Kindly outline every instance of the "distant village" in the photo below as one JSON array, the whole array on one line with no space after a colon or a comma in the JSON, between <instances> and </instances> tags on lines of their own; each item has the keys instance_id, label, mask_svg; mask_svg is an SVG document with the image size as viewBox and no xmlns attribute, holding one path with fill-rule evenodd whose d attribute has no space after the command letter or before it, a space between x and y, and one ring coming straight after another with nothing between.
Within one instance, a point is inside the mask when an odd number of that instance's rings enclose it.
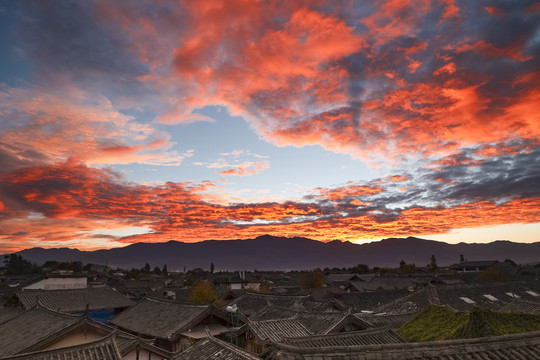
<instances>
[{"instance_id":1,"label":"distant village","mask_svg":"<svg viewBox=\"0 0 540 360\"><path fill-rule=\"evenodd\" d=\"M434 255L427 266L419 266L402 261L394 267L374 268L361 264L350 268L314 269L303 271L218 271L210 261L208 268L185 269L181 272L169 272L166 264L145 264L142 268L126 269L112 268L102 265L49 261L40 266L28 262L18 254L5 255L0 274L0 359L53 360L65 359L134 360L251 359L287 360L449 359L540 359L540 264L518 265L508 258L504 261L479 261L462 256L451 266L440 268Z\"/></svg>"}]
</instances>

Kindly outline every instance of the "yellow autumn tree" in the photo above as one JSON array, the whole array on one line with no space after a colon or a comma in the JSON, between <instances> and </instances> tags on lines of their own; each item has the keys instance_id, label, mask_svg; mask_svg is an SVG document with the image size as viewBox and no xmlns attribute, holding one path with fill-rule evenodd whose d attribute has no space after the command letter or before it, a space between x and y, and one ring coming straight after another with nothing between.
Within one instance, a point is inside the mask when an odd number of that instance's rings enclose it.
<instances>
[{"instance_id":1,"label":"yellow autumn tree","mask_svg":"<svg viewBox=\"0 0 540 360\"><path fill-rule=\"evenodd\" d=\"M212 286L206 281L196 281L193 286L190 296L190 301L197 303L209 303L217 299L217 296Z\"/></svg>"}]
</instances>

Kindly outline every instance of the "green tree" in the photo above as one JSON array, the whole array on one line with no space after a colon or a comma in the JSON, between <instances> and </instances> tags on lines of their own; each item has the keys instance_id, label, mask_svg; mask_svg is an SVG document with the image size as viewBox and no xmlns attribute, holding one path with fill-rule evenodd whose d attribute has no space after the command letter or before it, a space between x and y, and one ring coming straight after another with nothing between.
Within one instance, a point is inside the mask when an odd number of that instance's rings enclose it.
<instances>
[{"instance_id":1,"label":"green tree","mask_svg":"<svg viewBox=\"0 0 540 360\"><path fill-rule=\"evenodd\" d=\"M148 273L150 272L151 268L149 264L147 262L142 270L143 272Z\"/></svg>"},{"instance_id":2,"label":"green tree","mask_svg":"<svg viewBox=\"0 0 540 360\"><path fill-rule=\"evenodd\" d=\"M167 275L168 275L168 273L167 264L164 264L162 270L162 274Z\"/></svg>"},{"instance_id":3,"label":"green tree","mask_svg":"<svg viewBox=\"0 0 540 360\"><path fill-rule=\"evenodd\" d=\"M351 268L350 271L354 272L355 273L362 274L369 273L369 266L365 264L359 264L356 266Z\"/></svg>"},{"instance_id":4,"label":"green tree","mask_svg":"<svg viewBox=\"0 0 540 360\"><path fill-rule=\"evenodd\" d=\"M319 270L313 270L315 271L311 271L305 272L300 281L300 285L302 289L313 289L323 287L326 281L326 278L323 272Z\"/></svg>"},{"instance_id":5,"label":"green tree","mask_svg":"<svg viewBox=\"0 0 540 360\"><path fill-rule=\"evenodd\" d=\"M402 259L399 264L399 268L402 269L404 269L407 264L406 263L403 259Z\"/></svg>"},{"instance_id":6,"label":"green tree","mask_svg":"<svg viewBox=\"0 0 540 360\"><path fill-rule=\"evenodd\" d=\"M158 266L155 266L154 270L153 271L154 274L160 275L162 271L161 270Z\"/></svg>"},{"instance_id":7,"label":"green tree","mask_svg":"<svg viewBox=\"0 0 540 360\"><path fill-rule=\"evenodd\" d=\"M408 264L403 260L401 260L400 263L399 271L403 273L414 273L416 270L416 266L414 263L410 264Z\"/></svg>"},{"instance_id":8,"label":"green tree","mask_svg":"<svg viewBox=\"0 0 540 360\"><path fill-rule=\"evenodd\" d=\"M213 274L214 272L214 264L215 263L211 262L210 267L210 273Z\"/></svg>"},{"instance_id":9,"label":"green tree","mask_svg":"<svg viewBox=\"0 0 540 360\"><path fill-rule=\"evenodd\" d=\"M430 264L428 266L429 270L433 272L437 271L438 267L437 262L435 255L432 255L430 259Z\"/></svg>"},{"instance_id":10,"label":"green tree","mask_svg":"<svg viewBox=\"0 0 540 360\"><path fill-rule=\"evenodd\" d=\"M39 267L35 266L27 260L23 259L21 255L14 254L4 255L4 266L6 270L6 275L25 275L39 272Z\"/></svg>"},{"instance_id":11,"label":"green tree","mask_svg":"<svg viewBox=\"0 0 540 360\"><path fill-rule=\"evenodd\" d=\"M217 295L212 287L208 282L204 281L196 281L193 286L190 296L190 301L197 303L209 303L217 299Z\"/></svg>"}]
</instances>

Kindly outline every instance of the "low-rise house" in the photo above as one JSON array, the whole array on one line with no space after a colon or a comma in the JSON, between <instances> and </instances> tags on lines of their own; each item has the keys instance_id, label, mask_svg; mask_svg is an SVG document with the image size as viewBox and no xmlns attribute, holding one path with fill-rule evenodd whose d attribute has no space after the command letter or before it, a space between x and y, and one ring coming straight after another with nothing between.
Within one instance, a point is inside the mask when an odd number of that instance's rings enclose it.
<instances>
[{"instance_id":1,"label":"low-rise house","mask_svg":"<svg viewBox=\"0 0 540 360\"><path fill-rule=\"evenodd\" d=\"M5 357L1 360L48 360L69 359L84 360L88 359L111 360L122 360L122 356L114 340L113 334L108 336L88 343L62 348L38 351Z\"/></svg>"},{"instance_id":2,"label":"low-rise house","mask_svg":"<svg viewBox=\"0 0 540 360\"><path fill-rule=\"evenodd\" d=\"M368 325L352 314L348 313L302 312L295 313L290 310L282 309L282 316L276 317L278 308L269 308L268 310L247 320L246 324L241 327L237 332L235 342L247 350L261 355L271 344L281 342L285 339L290 338L302 338L314 335L334 333L367 329Z\"/></svg>"},{"instance_id":3,"label":"low-rise house","mask_svg":"<svg viewBox=\"0 0 540 360\"><path fill-rule=\"evenodd\" d=\"M90 319L87 315L83 316L70 315L50 310L38 305L0 323L0 359L53 360L67 359L126 360L145 359L172 360L176 354L170 353L157 348L141 339Z\"/></svg>"},{"instance_id":4,"label":"low-rise house","mask_svg":"<svg viewBox=\"0 0 540 360\"><path fill-rule=\"evenodd\" d=\"M248 281L242 278L238 275L234 276L214 276L212 281L216 289L237 290L243 289L247 288Z\"/></svg>"},{"instance_id":5,"label":"low-rise house","mask_svg":"<svg viewBox=\"0 0 540 360\"><path fill-rule=\"evenodd\" d=\"M153 339L153 344L165 350L174 352L184 350L191 346L195 341L206 336L205 330L207 327L212 335L218 335L230 331L227 327L227 319L214 312L216 308L212 305L198 305L181 303L170 300L162 299L148 298L142 300L109 321L114 325L123 330L147 339Z\"/></svg>"},{"instance_id":6,"label":"low-rise house","mask_svg":"<svg viewBox=\"0 0 540 360\"><path fill-rule=\"evenodd\" d=\"M39 304L47 308L64 313L77 314L82 314L88 311L90 317L103 322L134 304L133 302L109 287L99 287L97 288L92 288L61 290L23 290L16 293L7 303L8 306L21 307L24 309L29 309Z\"/></svg>"},{"instance_id":7,"label":"low-rise house","mask_svg":"<svg viewBox=\"0 0 540 360\"><path fill-rule=\"evenodd\" d=\"M39 290L37 289L46 290L74 289L79 289L86 288L88 284L87 277L71 276L73 277L49 277L41 279L35 282L22 287L23 290Z\"/></svg>"},{"instance_id":8,"label":"low-rise house","mask_svg":"<svg viewBox=\"0 0 540 360\"><path fill-rule=\"evenodd\" d=\"M507 282L462 284L431 284L371 310L375 313L400 314L422 311L430 305L441 305L457 311L466 311L476 307L500 311L504 309L517 308L534 313L540 304L540 282L536 281L505 281Z\"/></svg>"},{"instance_id":9,"label":"low-rise house","mask_svg":"<svg viewBox=\"0 0 540 360\"><path fill-rule=\"evenodd\" d=\"M64 314L50 310L41 306L36 306L0 324L0 358L18 354L52 349L81 344L94 341L102 338L110 333L110 330L106 328L102 325L86 317Z\"/></svg>"},{"instance_id":10,"label":"low-rise house","mask_svg":"<svg viewBox=\"0 0 540 360\"><path fill-rule=\"evenodd\" d=\"M464 261L460 263L451 265L450 269L460 272L479 272L485 270L490 267L498 263L498 261L496 260L489 260L485 261Z\"/></svg>"}]
</instances>

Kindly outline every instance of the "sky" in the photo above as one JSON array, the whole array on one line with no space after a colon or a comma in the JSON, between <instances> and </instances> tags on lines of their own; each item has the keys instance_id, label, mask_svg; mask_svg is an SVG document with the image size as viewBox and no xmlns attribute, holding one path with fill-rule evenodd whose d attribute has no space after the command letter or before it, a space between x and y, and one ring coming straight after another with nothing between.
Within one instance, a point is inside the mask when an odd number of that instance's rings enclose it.
<instances>
[{"instance_id":1,"label":"sky","mask_svg":"<svg viewBox=\"0 0 540 360\"><path fill-rule=\"evenodd\" d=\"M322 241L339 240L362 243L389 237L413 236L449 242L540 241L540 3L535 1L401 0L356 1L234 0L0 1L0 254L32 247L68 247L90 250L147 242L247 239L266 234L289 237L300 236Z\"/></svg>"}]
</instances>

